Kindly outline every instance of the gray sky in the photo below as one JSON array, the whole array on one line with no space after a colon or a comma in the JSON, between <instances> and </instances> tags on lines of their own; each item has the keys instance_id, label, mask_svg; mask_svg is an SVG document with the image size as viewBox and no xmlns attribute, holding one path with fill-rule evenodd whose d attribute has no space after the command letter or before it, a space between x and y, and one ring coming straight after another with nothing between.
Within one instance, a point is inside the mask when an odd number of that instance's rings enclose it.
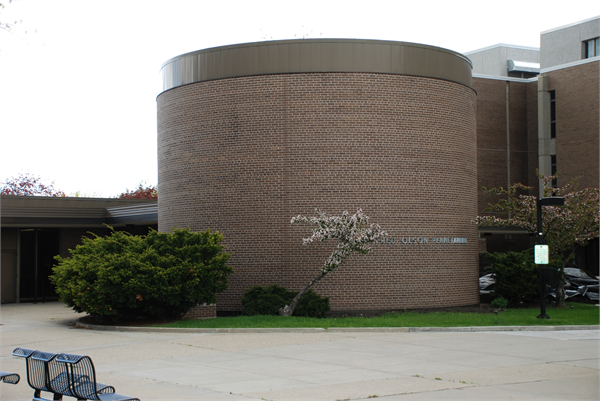
<instances>
[{"instance_id":1,"label":"gray sky","mask_svg":"<svg viewBox=\"0 0 600 401\"><path fill-rule=\"evenodd\" d=\"M576 0L562 1L542 0L416 1L398 0L384 1L320 0L291 1L119 0L16 0L1 11L2 21L22 21L7 32L0 29L0 181L22 172L32 173L54 182L56 187L70 194L78 191L86 195L113 196L144 181L148 184L157 184L156 137L156 98L160 90L160 65L175 55L210 47L255 41L300 38L360 38L417 42L463 52L501 43L539 47L539 32L600 15L600 1Z\"/></svg>"}]
</instances>

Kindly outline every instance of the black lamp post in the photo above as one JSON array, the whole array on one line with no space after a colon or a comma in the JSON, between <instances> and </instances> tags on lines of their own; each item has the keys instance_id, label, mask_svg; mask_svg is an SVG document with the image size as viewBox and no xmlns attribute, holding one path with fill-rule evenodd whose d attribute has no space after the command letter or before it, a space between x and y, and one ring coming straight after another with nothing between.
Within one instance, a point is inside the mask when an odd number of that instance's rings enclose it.
<instances>
[{"instance_id":1,"label":"black lamp post","mask_svg":"<svg viewBox=\"0 0 600 401\"><path fill-rule=\"evenodd\" d=\"M564 206L564 197L547 197L545 198L537 198L537 218L538 244L543 246L542 219L542 206ZM551 318L546 314L545 295L545 290L543 270L544 269L542 264L538 264L540 290L541 306L540 304L541 312L537 318L547 319Z\"/></svg>"}]
</instances>

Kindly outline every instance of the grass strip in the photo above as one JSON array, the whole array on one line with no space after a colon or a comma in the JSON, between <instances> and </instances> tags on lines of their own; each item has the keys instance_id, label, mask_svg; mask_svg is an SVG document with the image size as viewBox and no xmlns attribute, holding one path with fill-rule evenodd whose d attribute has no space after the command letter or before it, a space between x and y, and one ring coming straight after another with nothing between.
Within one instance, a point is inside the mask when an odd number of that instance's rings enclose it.
<instances>
[{"instance_id":1,"label":"grass strip","mask_svg":"<svg viewBox=\"0 0 600 401\"><path fill-rule=\"evenodd\" d=\"M156 327L199 328L320 328L343 327L457 327L480 326L547 326L570 325L599 325L599 308L593 305L576 303L567 303L567 308L557 309L551 307L546 310L551 319L537 319L540 309L509 309L496 313L431 312L423 313L410 311L399 313L389 313L381 316L365 318L355 317L331 318L283 317L275 316L248 316L226 317L202 320L184 320L158 326Z\"/></svg>"}]
</instances>

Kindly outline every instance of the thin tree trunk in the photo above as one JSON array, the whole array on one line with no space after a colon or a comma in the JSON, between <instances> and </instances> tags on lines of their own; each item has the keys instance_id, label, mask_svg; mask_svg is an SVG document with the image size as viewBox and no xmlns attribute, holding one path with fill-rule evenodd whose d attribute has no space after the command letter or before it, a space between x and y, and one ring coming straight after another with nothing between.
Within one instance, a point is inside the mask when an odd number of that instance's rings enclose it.
<instances>
[{"instance_id":1,"label":"thin tree trunk","mask_svg":"<svg viewBox=\"0 0 600 401\"><path fill-rule=\"evenodd\" d=\"M564 279L564 268L567 262L565 261L562 266L557 275L556 302L556 307L559 308L565 308L566 306L565 298Z\"/></svg>"},{"instance_id":2,"label":"thin tree trunk","mask_svg":"<svg viewBox=\"0 0 600 401\"><path fill-rule=\"evenodd\" d=\"M328 272L323 272L318 276L312 280L294 297L290 304L283 307L279 309L279 316L291 316L293 313L302 295L312 286L318 281L324 277Z\"/></svg>"}]
</instances>

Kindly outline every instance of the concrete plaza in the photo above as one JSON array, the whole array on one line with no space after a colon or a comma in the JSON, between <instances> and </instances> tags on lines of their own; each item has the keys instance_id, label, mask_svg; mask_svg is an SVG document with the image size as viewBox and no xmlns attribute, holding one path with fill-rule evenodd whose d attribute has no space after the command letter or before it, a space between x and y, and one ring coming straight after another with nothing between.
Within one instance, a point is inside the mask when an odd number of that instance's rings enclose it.
<instances>
[{"instance_id":1,"label":"concrete plaza","mask_svg":"<svg viewBox=\"0 0 600 401\"><path fill-rule=\"evenodd\" d=\"M0 370L18 372L22 380L16 386L0 383L0 399L4 401L31 400L34 392L27 384L24 360L10 356L15 347L89 355L95 363L99 381L114 386L118 393L137 397L143 400L333 400L378 398L386 400L599 400L599 359L600 337L597 325L585 330L564 330L411 332L307 330L303 331L230 333L106 331L75 328L74 323L80 315L59 303L2 305L0 311Z\"/></svg>"}]
</instances>

